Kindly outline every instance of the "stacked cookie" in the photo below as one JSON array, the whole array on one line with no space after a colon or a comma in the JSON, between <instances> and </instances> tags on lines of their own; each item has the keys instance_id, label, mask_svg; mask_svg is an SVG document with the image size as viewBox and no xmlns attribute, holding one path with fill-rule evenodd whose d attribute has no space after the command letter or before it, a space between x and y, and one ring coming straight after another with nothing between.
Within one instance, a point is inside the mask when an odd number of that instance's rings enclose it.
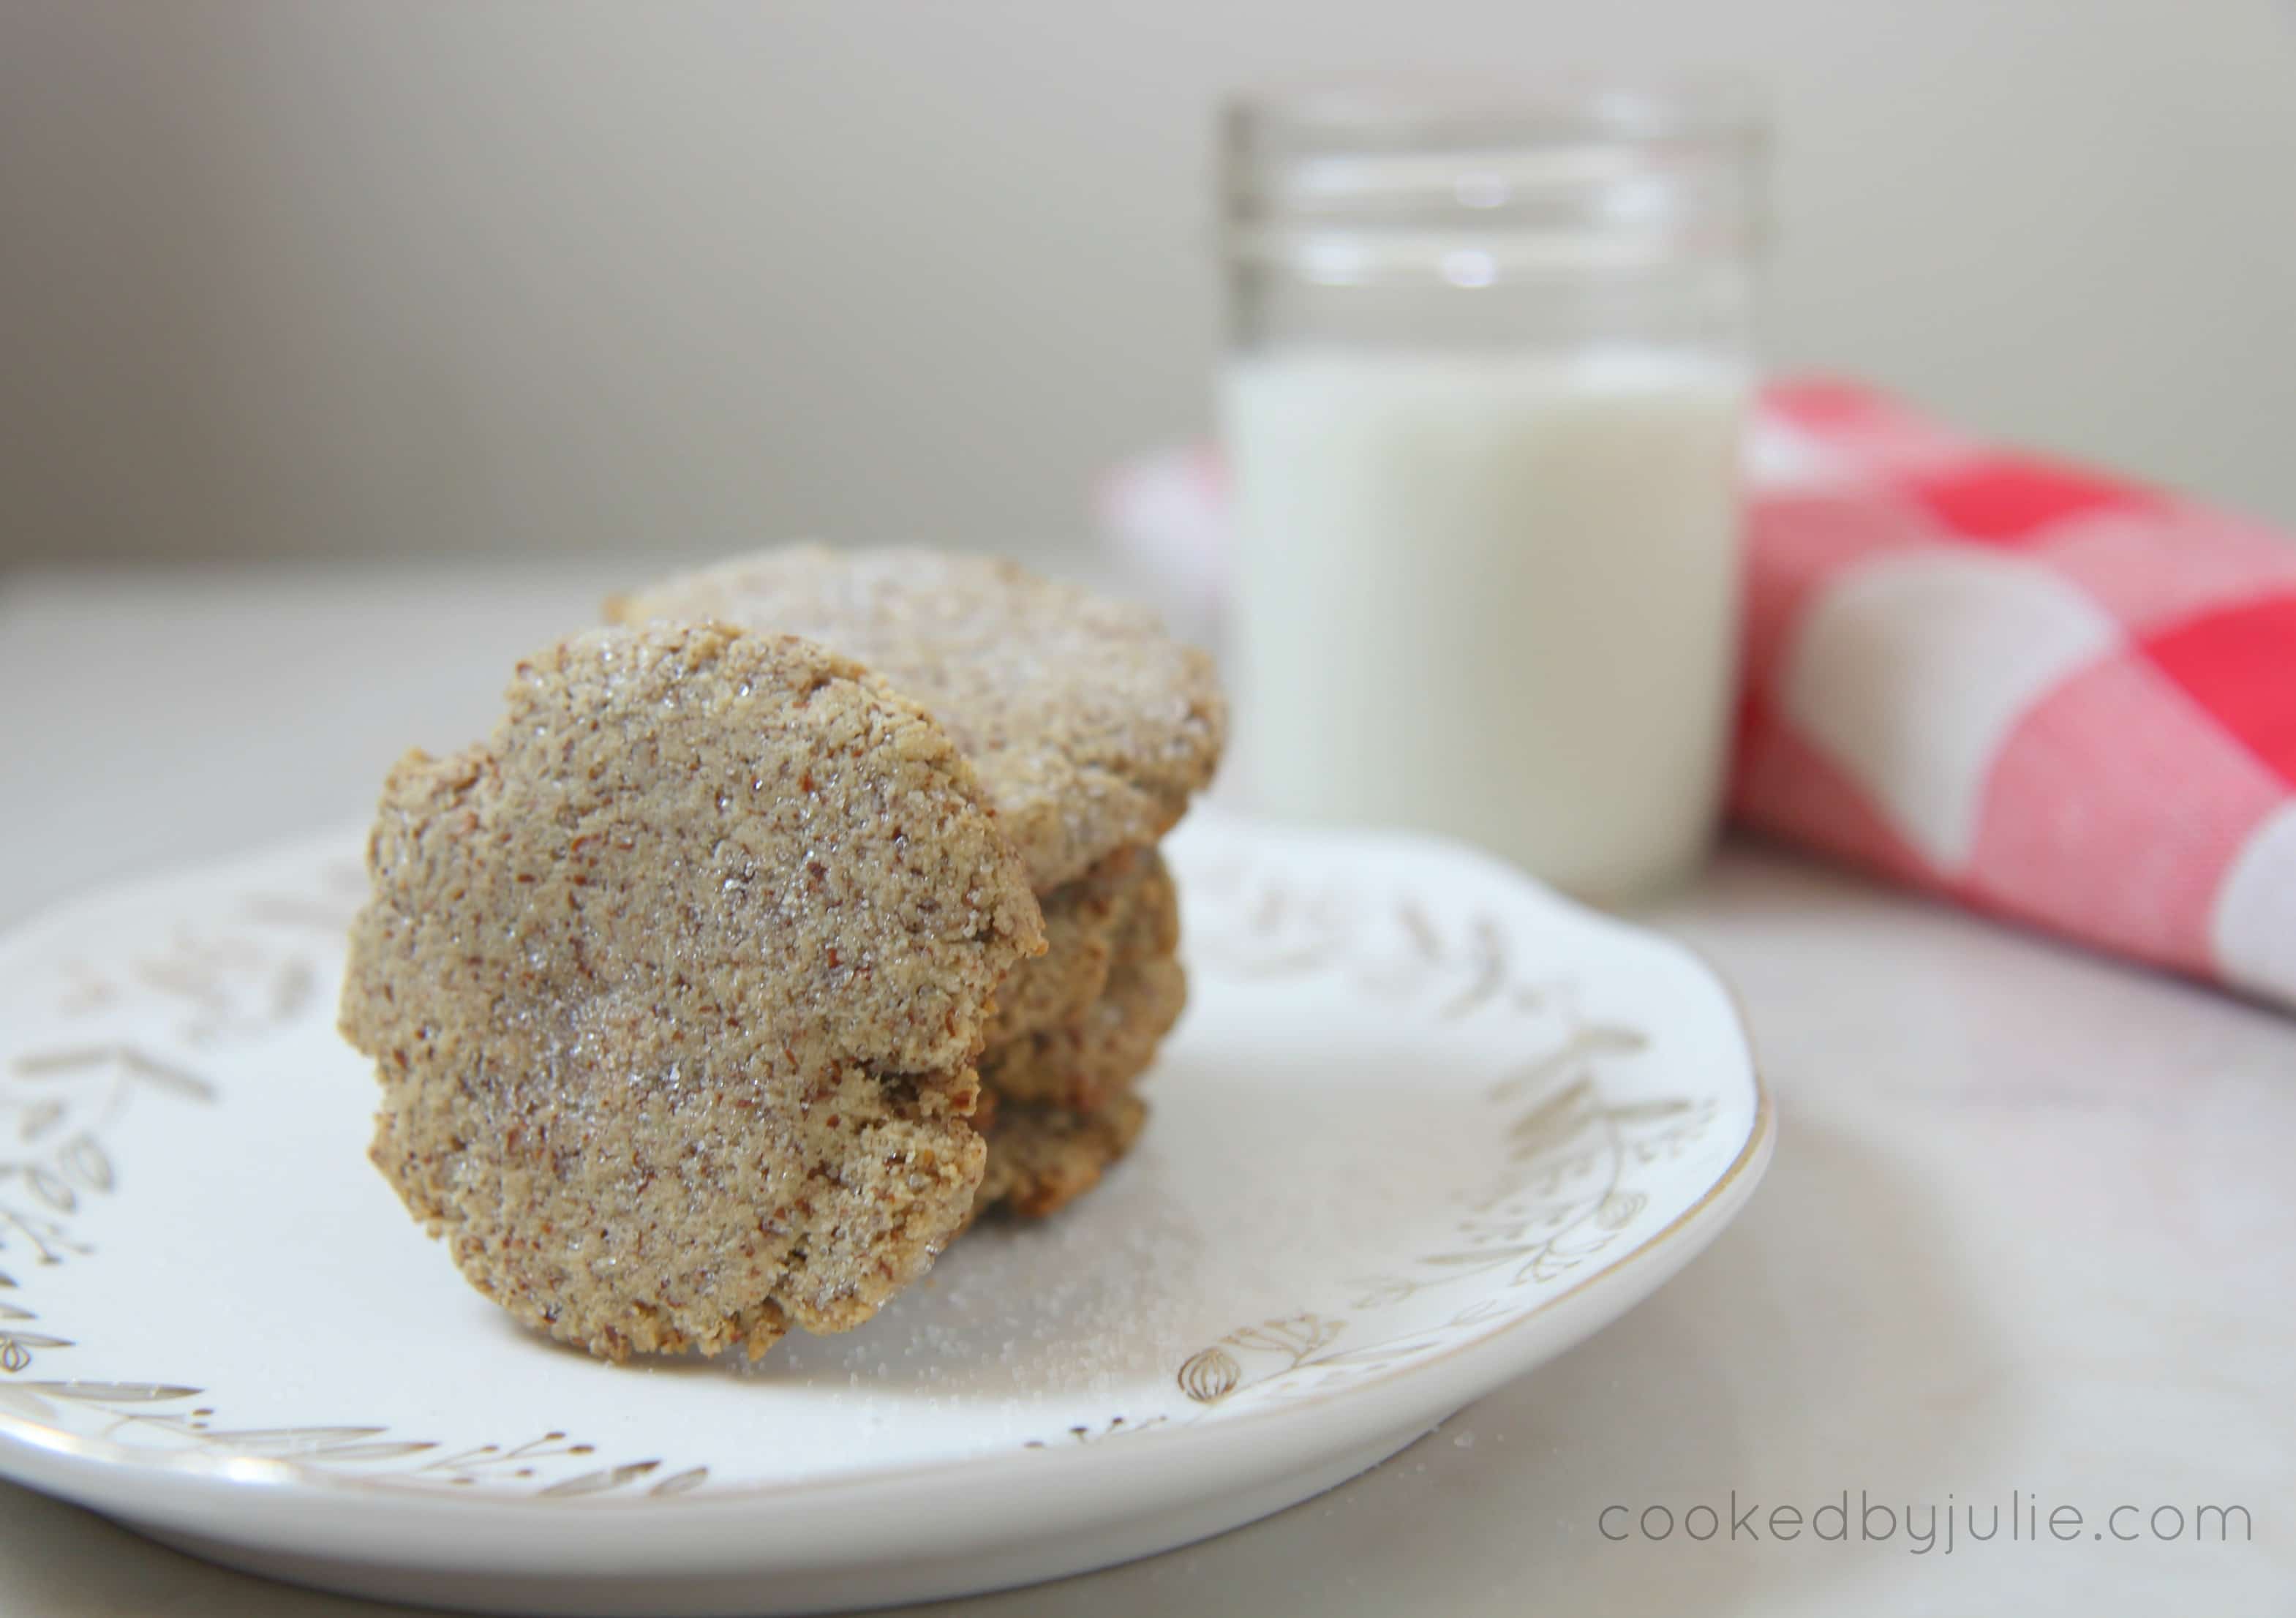
<instances>
[{"instance_id":1,"label":"stacked cookie","mask_svg":"<svg viewBox=\"0 0 2296 1618\"><path fill-rule=\"evenodd\" d=\"M1040 908L972 769L931 719L858 666L810 643L709 624L578 634L521 664L494 735L444 759L412 752L390 771L368 852L373 897L353 927L342 998L342 1031L374 1059L384 1097L369 1156L478 1289L529 1324L603 1357L741 1346L756 1356L791 1329L848 1330L917 1276L970 1217L985 1164L974 1060L998 985L1043 946Z\"/></svg>"},{"instance_id":2,"label":"stacked cookie","mask_svg":"<svg viewBox=\"0 0 2296 1618\"><path fill-rule=\"evenodd\" d=\"M1176 891L1154 846L1213 773L1225 736L1225 708L1208 658L1171 640L1150 614L1037 578L1008 562L905 549L843 554L809 546L768 552L671 579L609 604L609 616L622 624L719 622L800 636L858 661L932 715L973 767L1042 908L1047 951L1021 964L999 991L977 1067L983 1092L975 1121L989 1145L975 1208L1041 1217L1088 1189L1136 1138L1146 1114L1135 1088L1185 1004Z\"/></svg>"},{"instance_id":3,"label":"stacked cookie","mask_svg":"<svg viewBox=\"0 0 2296 1618\"><path fill-rule=\"evenodd\" d=\"M1006 983L979 1070L986 1107L978 1121L990 1145L977 1208L998 1207L1025 1218L1046 1215L1095 1185L1105 1167L1128 1149L1145 1121L1145 1108L1133 1092L1185 1003L1186 980L1177 957L1179 932L1177 889L1154 851L1128 848L1081 878L1041 897L1048 948L1046 955L1021 964Z\"/></svg>"},{"instance_id":4,"label":"stacked cookie","mask_svg":"<svg viewBox=\"0 0 2296 1618\"><path fill-rule=\"evenodd\" d=\"M411 752L390 772L368 855L373 897L353 927L340 1009L344 1034L373 1059L384 1097L369 1156L478 1289L529 1324L603 1357L741 1347L756 1356L791 1329L841 1332L868 1318L986 1209L1041 1216L1087 1189L1137 1136L1145 1113L1134 1090L1185 1000L1175 890L1155 847L1217 763L1225 712L1207 660L1166 638L1151 618L996 563L902 551L847 557L800 548L678 578L611 605L619 624L574 634L521 665L493 735L447 758Z\"/></svg>"}]
</instances>

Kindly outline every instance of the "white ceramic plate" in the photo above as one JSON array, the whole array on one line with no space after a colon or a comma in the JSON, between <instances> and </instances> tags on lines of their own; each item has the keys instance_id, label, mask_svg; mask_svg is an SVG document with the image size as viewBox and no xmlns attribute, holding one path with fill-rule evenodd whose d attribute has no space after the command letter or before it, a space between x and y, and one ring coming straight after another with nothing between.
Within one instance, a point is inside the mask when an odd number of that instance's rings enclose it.
<instances>
[{"instance_id":1,"label":"white ceramic plate","mask_svg":"<svg viewBox=\"0 0 2296 1618\"><path fill-rule=\"evenodd\" d=\"M1644 1296L1707 1244L1753 1189L1771 1146L1769 1111L1726 991L1678 946L1568 906L1496 862L1439 843L1198 819L1176 838L1194 996L1152 1079L1153 1120L1138 1149L1095 1193L1043 1227L980 1228L869 1326L839 1339L790 1338L761 1363L607 1367L528 1334L468 1289L365 1161L373 1080L332 1029L342 928L361 894L358 832L99 896L45 916L0 944L0 1469L212 1559L315 1585L430 1604L574 1614L795 1612L948 1595L1079 1572L1217 1533L1313 1495L1381 1460L1463 1405L1579 1341Z\"/></svg>"}]
</instances>

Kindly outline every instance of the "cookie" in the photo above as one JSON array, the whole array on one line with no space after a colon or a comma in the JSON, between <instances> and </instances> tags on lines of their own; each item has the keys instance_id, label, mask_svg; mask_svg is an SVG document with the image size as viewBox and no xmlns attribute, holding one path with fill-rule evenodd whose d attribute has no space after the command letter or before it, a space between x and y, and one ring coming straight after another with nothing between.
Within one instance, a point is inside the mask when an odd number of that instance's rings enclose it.
<instances>
[{"instance_id":1,"label":"cookie","mask_svg":"<svg viewBox=\"0 0 2296 1618\"><path fill-rule=\"evenodd\" d=\"M493 736L451 758L409 754L390 774L368 855L373 897L355 924L340 1017L344 1034L375 1060L384 1095L371 1158L477 1288L523 1320L603 1357L742 1345L754 1357L795 1325L817 1333L856 1326L919 1273L966 1220L985 1162L972 1067L996 985L1041 940L1040 911L971 766L926 712L848 660L802 640L710 625L579 634L521 666Z\"/></svg>"},{"instance_id":2,"label":"cookie","mask_svg":"<svg viewBox=\"0 0 2296 1618\"><path fill-rule=\"evenodd\" d=\"M1003 1100L1055 1105L1088 1113L1148 1068L1162 1039L1177 1021L1186 1002L1186 975L1176 957L1168 952L1118 966L1103 998L1067 1023L990 1048L978 1060L980 1082Z\"/></svg>"},{"instance_id":3,"label":"cookie","mask_svg":"<svg viewBox=\"0 0 2296 1618\"><path fill-rule=\"evenodd\" d=\"M1047 947L1044 955L1022 961L999 991L997 1010L987 1039L992 1047L1027 1034L1056 1027L1077 1017L1102 996L1119 953L1119 940L1141 903L1164 909L1170 904L1170 877L1153 850L1126 849L1101 862L1084 876L1041 897Z\"/></svg>"},{"instance_id":4,"label":"cookie","mask_svg":"<svg viewBox=\"0 0 2296 1618\"><path fill-rule=\"evenodd\" d=\"M1145 1123L1146 1107L1126 1088L1089 1113L1044 1104L1003 1102L996 1104L994 1121L988 1126L988 1165L976 1196L975 1215L998 1211L1029 1220L1046 1217L1097 1186L1107 1168L1128 1152Z\"/></svg>"},{"instance_id":5,"label":"cookie","mask_svg":"<svg viewBox=\"0 0 2296 1618\"><path fill-rule=\"evenodd\" d=\"M1116 1088L1144 1072L1185 1005L1186 977L1176 957L1179 924L1177 888L1159 858L1136 892L1113 943L1114 956L1106 987L1100 998L1062 1023L990 1046L978 1059L981 1083L1006 1097L1090 1110Z\"/></svg>"},{"instance_id":6,"label":"cookie","mask_svg":"<svg viewBox=\"0 0 2296 1618\"><path fill-rule=\"evenodd\" d=\"M1126 1154L1144 1124L1147 1111L1134 1089L1185 1002L1185 974L1175 957L1179 929L1176 888L1160 860L1150 852L1111 943L1115 957L1108 990L1100 1000L1056 1029L992 1047L980 1057L982 1090L975 1123L988 1138L988 1165L975 1201L975 1217L993 1210L1024 1218L1044 1218L1096 1186L1107 1166Z\"/></svg>"},{"instance_id":7,"label":"cookie","mask_svg":"<svg viewBox=\"0 0 2296 1618\"><path fill-rule=\"evenodd\" d=\"M1170 638L1150 612L1036 577L1011 562L917 550L840 552L811 546L768 551L678 577L607 604L615 621L715 620L808 636L865 663L933 713L975 766L1040 895L1075 879L1119 849L1152 842L1178 820L1192 795L1210 781L1224 743L1227 714L1209 657Z\"/></svg>"}]
</instances>

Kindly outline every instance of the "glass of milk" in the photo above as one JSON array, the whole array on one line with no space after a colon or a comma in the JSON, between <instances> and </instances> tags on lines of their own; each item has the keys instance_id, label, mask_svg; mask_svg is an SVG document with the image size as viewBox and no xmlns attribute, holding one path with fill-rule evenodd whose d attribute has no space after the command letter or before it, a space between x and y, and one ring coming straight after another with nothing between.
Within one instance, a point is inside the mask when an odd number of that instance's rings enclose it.
<instances>
[{"instance_id":1,"label":"glass of milk","mask_svg":"<svg viewBox=\"0 0 2296 1618\"><path fill-rule=\"evenodd\" d=\"M1739 440L1751 386L1750 292L1759 130L1749 97L1732 85L1354 86L1248 99L1229 109L1223 152L1230 339L1220 392L1238 524L1237 686L1244 786L1261 808L1297 818L1423 827L1475 842L1581 896L1619 900L1663 886L1699 865L1716 829L1734 688L1740 538Z\"/></svg>"}]
</instances>

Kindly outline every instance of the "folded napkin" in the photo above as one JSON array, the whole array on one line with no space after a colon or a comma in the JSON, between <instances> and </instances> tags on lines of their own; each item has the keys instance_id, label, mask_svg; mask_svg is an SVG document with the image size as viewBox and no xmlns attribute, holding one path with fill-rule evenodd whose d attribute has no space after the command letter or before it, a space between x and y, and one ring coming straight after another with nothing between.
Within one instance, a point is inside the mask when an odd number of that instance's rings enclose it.
<instances>
[{"instance_id":1,"label":"folded napkin","mask_svg":"<svg viewBox=\"0 0 2296 1618\"><path fill-rule=\"evenodd\" d=\"M2123 481L1972 440L1864 388L1791 380L1765 389L1748 439L1750 510L1742 698L1731 798L1739 822L1910 884L2138 959L2296 1006L2296 546L2263 529ZM1204 602L1216 598L1226 544L1224 489L1216 457L1201 449L1157 456L1123 469L1103 486L1101 513L1115 536Z\"/></svg>"}]
</instances>

